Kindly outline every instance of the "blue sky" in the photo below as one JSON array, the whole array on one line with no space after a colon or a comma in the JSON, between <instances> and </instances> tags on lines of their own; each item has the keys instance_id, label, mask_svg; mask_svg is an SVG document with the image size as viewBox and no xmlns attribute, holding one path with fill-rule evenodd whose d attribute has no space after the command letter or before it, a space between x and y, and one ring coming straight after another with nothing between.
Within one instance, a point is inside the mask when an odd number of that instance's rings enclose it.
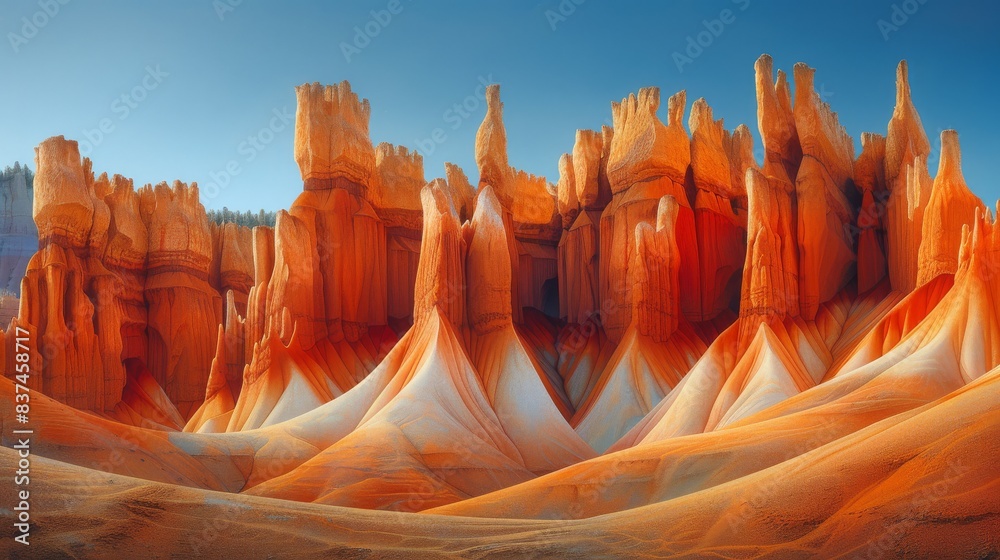
<instances>
[{"instance_id":1,"label":"blue sky","mask_svg":"<svg viewBox=\"0 0 1000 560\"><path fill-rule=\"evenodd\" d=\"M180 180L225 185L214 197L202 196L207 208L275 209L288 207L302 187L293 156L293 125L280 117L295 112L294 86L307 82L333 83L345 79L372 104L372 140L424 148L426 178L442 177L444 161L459 163L475 183L474 136L486 109L478 95L481 81L500 82L512 165L556 181L559 154L571 150L576 128L598 128L610 119L610 103L644 86L660 86L663 97L685 88L690 102L704 96L730 129L744 122L757 134L752 63L763 52L773 55L776 67L789 70L798 60L817 68L816 82L855 139L864 131L884 132L894 104L894 69L900 58L909 60L914 99L934 146L941 129L957 128L962 142L965 175L972 189L991 205L1000 195L995 164L1000 150L996 63L1000 54L1000 6L988 1L855 0L823 2L730 0L615 2L611 0L475 1L376 0L360 2L265 1L261 0L144 1L22 0L5 2L0 10L0 74L0 164L33 160L33 147L48 136L61 135L84 141L97 171L118 172L141 183ZM706 46L679 69L673 52L687 56L688 38L701 36ZM357 29L367 29L375 36L359 38Z\"/></svg>"}]
</instances>

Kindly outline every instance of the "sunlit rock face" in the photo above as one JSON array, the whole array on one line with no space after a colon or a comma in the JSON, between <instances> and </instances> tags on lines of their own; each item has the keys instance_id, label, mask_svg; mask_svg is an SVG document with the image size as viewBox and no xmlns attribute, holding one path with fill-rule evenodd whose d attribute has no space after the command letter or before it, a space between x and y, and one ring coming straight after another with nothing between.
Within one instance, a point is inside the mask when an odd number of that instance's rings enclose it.
<instances>
[{"instance_id":1,"label":"sunlit rock face","mask_svg":"<svg viewBox=\"0 0 1000 560\"><path fill-rule=\"evenodd\" d=\"M924 215L930 198L932 180L928 173L927 162L931 147L912 99L906 61L901 61L897 69L895 108L887 129L884 163L885 184L889 192L885 213L888 269L893 288L908 291L917 287L918 259Z\"/></svg>"},{"instance_id":2,"label":"sunlit rock face","mask_svg":"<svg viewBox=\"0 0 1000 560\"><path fill-rule=\"evenodd\" d=\"M952 129L941 132L941 150L939 166L931 188L931 195L927 205L922 226L922 237L918 254L918 265L917 284L922 285L942 274L954 274L958 268L958 251L962 244L963 229L973 225L972 216L986 213L987 209L983 203L966 185L961 168L961 157L957 132Z\"/></svg>"},{"instance_id":3,"label":"sunlit rock face","mask_svg":"<svg viewBox=\"0 0 1000 560\"><path fill-rule=\"evenodd\" d=\"M566 219L559 214L559 205L564 203L560 197L559 187L548 183L546 179L512 167L508 162L506 133L499 85L493 84L486 89L487 112L476 136L475 154L480 176L478 191L490 185L501 207L508 243L513 281L511 288L512 318L515 324L523 324L523 308L548 309L551 315L558 315L559 296L556 290L558 273L558 244L562 229L559 225Z\"/></svg>"},{"instance_id":4,"label":"sunlit rock face","mask_svg":"<svg viewBox=\"0 0 1000 560\"><path fill-rule=\"evenodd\" d=\"M277 211L274 227L212 223L194 182L138 186L122 175L96 174L73 140L51 137L37 146L33 189L19 167L0 179L0 263L15 275L21 298L0 293L0 359L7 378L17 379L19 333L32 333L31 415L44 511L76 515L84 499L98 500L124 518L88 523L86 536L118 544L122 523L146 526L151 511L226 519L218 500L236 500L265 524L230 519L213 552L275 552L273 525L326 549L449 554L622 556L692 554L782 557L867 554L891 526L905 556L981 558L993 555L1000 373L1000 225L963 178L957 131L942 132L940 161L933 177L927 163L931 150L911 96L905 61L897 68L895 109L885 131L862 133L859 153L831 107L815 90L816 71L800 63L787 76L764 54L753 67L762 160L745 125L728 128L703 97L689 104L683 90L661 105L659 89L646 87L610 106L612 126L567 132L554 181L521 170L510 160L499 86L491 84L474 147L478 178L449 162L435 179L417 152L369 138L370 105L347 84L299 86L294 155L304 183L290 208ZM157 525L150 542L176 556L182 536L170 523ZM38 542L55 557L68 553L46 530ZM38 239L20 273L17 242ZM6 403L21 392L7 379L0 386ZM0 464L15 466L15 453L0 446ZM909 524L918 503L920 523Z\"/></svg>"},{"instance_id":5,"label":"sunlit rock face","mask_svg":"<svg viewBox=\"0 0 1000 560\"><path fill-rule=\"evenodd\" d=\"M421 214L420 191L426 184L422 158L419 153L381 142L376 148L377 187L370 192L372 206L385 222L386 240L386 279L396 279L387 283L388 291L386 305L387 321L398 326L406 326L412 322L413 294L421 235Z\"/></svg>"},{"instance_id":6,"label":"sunlit rock face","mask_svg":"<svg viewBox=\"0 0 1000 560\"><path fill-rule=\"evenodd\" d=\"M297 105L295 135L295 159L299 166L306 190L324 190L338 184L350 190L360 190L370 185L375 173L375 152L369 136L370 107L367 100L360 99L351 89L350 84L345 81L335 85L305 84L296 88Z\"/></svg>"},{"instance_id":7,"label":"sunlit rock face","mask_svg":"<svg viewBox=\"0 0 1000 560\"><path fill-rule=\"evenodd\" d=\"M802 158L795 180L798 220L799 286L800 310L805 319L814 319L820 304L829 300L855 275L856 259L853 237L849 226L855 222L854 206L847 196L853 194L850 183L853 173L854 148L852 140L839 123L835 114L814 89L814 70L800 63L794 67L795 101L793 115L802 153Z\"/></svg>"},{"instance_id":8,"label":"sunlit rock face","mask_svg":"<svg viewBox=\"0 0 1000 560\"><path fill-rule=\"evenodd\" d=\"M195 186L178 182L134 189L132 181L120 176L94 175L90 160L80 158L77 143L54 136L37 148L33 214L38 227L40 248L29 264L22 286L30 293L14 323L33 326L38 333L43 353L36 382L52 396L75 407L106 414L127 422L180 427L178 418L191 414L203 400L206 380L215 349L207 330L216 330L222 315L220 290L233 290L245 305L252 263L243 257L247 232L229 224L220 229L210 226ZM126 364L131 359L141 364L141 372L163 391L163 408L135 410ZM87 372L103 371L98 377Z\"/></svg>"},{"instance_id":9,"label":"sunlit rock face","mask_svg":"<svg viewBox=\"0 0 1000 560\"><path fill-rule=\"evenodd\" d=\"M676 233L682 261L693 264L683 270L679 281L682 293L686 290L693 298L684 303L685 313L700 314L700 285L694 212L685 187L690 158L690 139L683 125L683 115L686 108L686 96L683 91L670 98L668 105L668 124L662 123L656 115L660 102L659 89L647 88L612 105L614 133L607 164L607 173L613 195L612 200L603 211L600 224L601 254L606 257L600 261L601 318L606 331L612 340L619 340L631 320L632 285L627 270L635 250L635 228L641 222L654 222L660 198L671 195L679 204Z\"/></svg>"}]
</instances>

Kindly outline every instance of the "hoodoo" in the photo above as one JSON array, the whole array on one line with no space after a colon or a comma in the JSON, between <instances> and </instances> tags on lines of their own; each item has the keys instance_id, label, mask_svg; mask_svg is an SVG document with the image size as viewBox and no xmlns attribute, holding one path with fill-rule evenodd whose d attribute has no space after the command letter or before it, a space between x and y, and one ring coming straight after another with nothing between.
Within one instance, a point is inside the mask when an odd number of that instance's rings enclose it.
<instances>
[{"instance_id":1,"label":"hoodoo","mask_svg":"<svg viewBox=\"0 0 1000 560\"><path fill-rule=\"evenodd\" d=\"M836 113L815 89L815 70L797 63L790 79L764 54L754 64L757 120L764 156L757 160L749 127L727 128L703 97L688 105L685 90L670 97L660 120L660 90L650 86L609 105L612 126L566 131L555 183L513 166L498 84L485 89L485 115L471 147L478 178L447 162L441 178L426 177L422 154L370 137L371 106L347 84L298 86L294 154L302 179L291 207L277 211L273 227L213 222L195 182L136 186L125 176L95 173L76 142L55 136L37 146L34 185L20 166L0 176L0 286L21 294L0 294L1 400L18 406L30 392L31 480L42 556L79 556L82 539L95 541L99 555L128 535L168 556L189 556L179 530L204 525L219 535L202 544L282 556L288 535L314 554L516 556L713 555L723 557L888 556L988 558L997 556L996 464L1000 461L1000 225L963 178L957 131L943 131L938 169L911 96L906 62L897 68L895 108L885 131L861 133L859 155ZM5 428L0 466L13 472L22 459ZM4 412L3 427L29 423ZM79 529L65 520L93 514Z\"/></svg>"}]
</instances>

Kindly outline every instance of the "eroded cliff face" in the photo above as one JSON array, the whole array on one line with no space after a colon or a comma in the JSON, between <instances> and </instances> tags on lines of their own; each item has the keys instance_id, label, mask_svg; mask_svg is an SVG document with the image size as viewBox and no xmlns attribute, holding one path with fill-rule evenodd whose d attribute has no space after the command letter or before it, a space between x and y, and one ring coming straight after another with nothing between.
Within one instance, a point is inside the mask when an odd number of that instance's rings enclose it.
<instances>
[{"instance_id":1,"label":"eroded cliff face","mask_svg":"<svg viewBox=\"0 0 1000 560\"><path fill-rule=\"evenodd\" d=\"M872 133L863 133L861 137L862 152L854 164L854 180L855 186L862 196L861 205L857 215L856 227L853 231L857 236L857 278L858 290L863 293L872 289L888 274L886 226L886 204L889 193L886 183L884 162L885 158L886 141L884 136Z\"/></svg>"},{"instance_id":2,"label":"eroded cliff face","mask_svg":"<svg viewBox=\"0 0 1000 560\"><path fill-rule=\"evenodd\" d=\"M683 268L679 282L680 290L691 295L682 306L685 314L700 315L700 271L698 263L694 213L686 188L687 174L690 163L690 139L682 124L687 95L683 91L671 97L668 104L668 124L661 123L656 114L661 102L658 88L646 88L612 105L614 131L607 164L607 173L613 195L612 200L602 212L600 224L600 264L601 321L610 339L618 342L631 321L632 284L628 271L629 264L634 261L635 243L635 229L641 222L655 222L659 200L664 196L671 196L680 204L675 229L682 262L691 264Z\"/></svg>"},{"instance_id":3,"label":"eroded cliff face","mask_svg":"<svg viewBox=\"0 0 1000 560\"><path fill-rule=\"evenodd\" d=\"M128 404L126 361L142 364L139 369L148 373L182 415L190 415L202 400L215 345L204 334L215 330L221 321L221 290L233 289L245 302L247 265L239 239L245 234L229 226L214 234L198 198L198 186L181 184L148 186L135 190L131 181L121 176L93 175L91 161L80 158L77 143L57 136L44 141L35 152L38 169L32 214L38 227L40 248L32 259L22 285L29 295L13 324L32 328L42 353L35 380L41 390L70 405L138 423L144 418ZM176 425L176 419L148 418L155 425Z\"/></svg>"},{"instance_id":4,"label":"eroded cliff face","mask_svg":"<svg viewBox=\"0 0 1000 560\"><path fill-rule=\"evenodd\" d=\"M852 141L828 105L821 100L813 85L815 71L801 63L794 68L795 100L793 115L802 153L802 158L795 180L798 226L799 280L800 313L808 320L814 319L820 304L828 301L855 276L856 268L855 240L849 226L855 222L855 205L847 197L854 192L852 185L854 150Z\"/></svg>"},{"instance_id":5,"label":"eroded cliff face","mask_svg":"<svg viewBox=\"0 0 1000 560\"><path fill-rule=\"evenodd\" d=\"M897 67L896 82L896 101L893 114L888 124L884 159L885 171L885 181L889 194L885 207L888 272L893 288L910 292L917 286L918 258L924 216L931 193L931 179L928 173L927 160L930 153L930 144L912 99L906 61L901 61Z\"/></svg>"},{"instance_id":6,"label":"eroded cliff face","mask_svg":"<svg viewBox=\"0 0 1000 560\"><path fill-rule=\"evenodd\" d=\"M119 543L122 522L149 521L133 508L215 515L208 491L240 493L238 501L271 512L281 498L280 509L329 533L316 543L401 553L400 543L431 553L474 549L515 556L543 549L595 556L620 556L624 537L631 553L706 550L785 557L869 550L886 538L886 526L914 556L989 557L996 549L996 463L1000 458L1000 225L963 180L957 133L945 130L936 176L927 170L929 147L910 96L905 62L897 70L897 104L885 135L865 132L858 157L835 114L813 90L813 70L796 64L794 98L787 77L764 55L755 64L758 119L765 158L757 162L746 126L728 130L701 98L686 112L685 93L670 98L665 124L658 117L659 92L649 88L612 105L614 126L568 135L556 185L510 166L498 87L489 87L487 113L477 139L478 187L454 164L427 183L419 154L368 139L368 105L345 84L300 87L295 156L302 167L303 192L272 228L209 224L194 183L135 187L127 177L95 175L73 141L52 137L38 146L33 215L41 243L21 278L21 300L0 296L0 308L16 314L0 337L0 362L12 377L17 327L33 332L31 389L32 467L48 512L74 491L119 508L124 519L98 520L81 530ZM249 542L280 554L282 530L236 520L212 549L228 554ZM170 551L181 533L157 524L155 542ZM40 545L65 553L66 535L42 531ZM322 505L434 514L414 516L326 508ZM0 387L5 403L21 392L5 380ZM919 524L904 524L918 501L924 511ZM15 452L0 446L0 462L14 465ZM96 474L113 484L79 485Z\"/></svg>"},{"instance_id":7,"label":"eroded cliff face","mask_svg":"<svg viewBox=\"0 0 1000 560\"><path fill-rule=\"evenodd\" d=\"M657 118L658 92L650 88L613 105L614 128L577 132L560 161L557 185L509 165L498 88L489 89L489 107L477 142L478 188L453 164L428 183L418 154L367 139L367 105L345 85L301 87L296 149L304 180L302 193L271 229L209 223L194 183L135 187L127 177L94 174L74 142L54 137L39 145L34 214L41 245L26 268L19 303L0 297L0 308L17 308L8 329L26 328L37 336L32 417L48 435L38 442L40 455L86 466L108 443L132 445L114 472L189 486L340 506L488 517L548 518L568 514L647 525L652 513L688 521L692 534L707 535L723 513L751 522L742 512L762 488L792 488L791 496L820 495L831 519L848 510L847 521L822 535L823 544L855 536L856 506L873 486L900 503L886 473L905 477L910 488L938 488L940 467L921 458L956 452L977 469L952 498L962 512L989 501L982 492L996 477L982 462L983 424L996 398L1000 345L997 268L1000 227L963 179L957 133L945 131L936 177L927 172L925 141L900 64L896 108L885 135L864 133L858 157L835 115L812 89L813 70L796 65L794 98L787 78L764 56L756 64L758 114L765 159L757 163L747 127L728 130L702 98L687 111L683 92L670 99L666 125ZM778 491L767 505L813 532L812 516ZM804 486L773 475L788 458L816 475ZM14 336L0 330L0 361L12 375ZM154 430L200 432L157 435L70 408ZM713 512L691 521L690 509L693 499ZM838 453L806 453L830 444Z\"/></svg>"},{"instance_id":8,"label":"eroded cliff face","mask_svg":"<svg viewBox=\"0 0 1000 560\"><path fill-rule=\"evenodd\" d=\"M966 184L961 169L961 156L957 131L946 130L941 133L941 151L938 170L931 187L931 194L925 211L918 257L917 285L923 285L942 274L954 274L959 266L959 249L962 245L963 228L974 224L970 216L985 215L988 209L979 198L973 194Z\"/></svg>"},{"instance_id":9,"label":"eroded cliff face","mask_svg":"<svg viewBox=\"0 0 1000 560\"><path fill-rule=\"evenodd\" d=\"M486 91L487 111L476 137L475 153L480 176L479 190L490 185L499 203L507 237L513 283L511 289L512 316L515 323L523 323L523 308L549 309L553 314L558 313L559 297L556 287L557 277L557 250L562 222L559 207L565 203L558 187L548 183L544 177L538 177L512 167L508 162L506 135L499 85L491 84Z\"/></svg>"},{"instance_id":10,"label":"eroded cliff face","mask_svg":"<svg viewBox=\"0 0 1000 560\"><path fill-rule=\"evenodd\" d=\"M690 135L683 125L687 94L681 92L670 98L667 111L668 124L658 121L659 91L647 88L613 106L614 128L603 131L602 138L612 144L602 151L595 187L600 191L602 178L606 173L613 196L601 212L599 238L600 267L601 319L610 338L618 341L631 321L631 284L629 268L634 261L635 241L634 229L641 223L655 224L660 198L670 195L677 204L675 236L682 264L678 284L681 312L686 320L695 323L710 321L736 308L745 252L747 199L744 175L747 169L757 169L749 130L742 126L730 131L725 129L722 120L715 120L707 102L700 98L692 105L688 121Z\"/></svg>"},{"instance_id":11,"label":"eroded cliff face","mask_svg":"<svg viewBox=\"0 0 1000 560\"><path fill-rule=\"evenodd\" d=\"M140 191L140 207L150 240L146 257L146 280L143 292L147 311L147 368L185 417L189 417L202 401L208 372L215 350L212 337L205 334L213 332L222 321L222 300L217 288L209 284L213 242L208 219L200 203L197 186L175 182L171 188L165 182Z\"/></svg>"},{"instance_id":12,"label":"eroded cliff face","mask_svg":"<svg viewBox=\"0 0 1000 560\"><path fill-rule=\"evenodd\" d=\"M428 181L418 152L369 139L369 104L346 84L298 86L295 155L303 178L302 192L271 228L209 223L195 183L136 187L122 175L96 175L73 141L53 137L38 147L33 213L40 244L20 282L27 298L0 301L17 325L31 326L44 348L35 382L40 390L68 404L134 423L199 431L239 431L275 425L344 395L370 374L408 329L441 341L452 332L493 400L498 363L512 363L538 380L560 416L598 447L608 447L667 394L723 331L728 357L773 352L774 339L833 321L846 298L901 294L951 278L961 266L962 230L987 211L962 179L957 134L945 131L940 166L932 179L925 164L930 149L911 98L905 62L898 67L896 107L885 135L864 133L859 156L830 106L814 91L814 71L801 63L794 68L795 96L788 78L765 54L755 63L758 122L765 157L756 162L748 127L727 128L703 98L688 106L685 91L670 97L661 122L659 89L647 87L611 106L613 126L575 132L555 184L510 165L499 85L486 89L487 111L476 137L477 186L454 164L445 164L444 177ZM7 184L5 231L28 230L21 200L26 191L15 175ZM617 408L611 395L630 395L632 405Z\"/></svg>"},{"instance_id":13,"label":"eroded cliff face","mask_svg":"<svg viewBox=\"0 0 1000 560\"><path fill-rule=\"evenodd\" d=\"M349 83L345 81L328 87L317 83L300 85L296 89L297 103L295 145L295 159L300 169L305 190L327 190L337 185L352 191L357 195L365 195L360 190L370 185L375 173L375 153L369 134L370 105L367 100L361 99L352 91Z\"/></svg>"}]
</instances>

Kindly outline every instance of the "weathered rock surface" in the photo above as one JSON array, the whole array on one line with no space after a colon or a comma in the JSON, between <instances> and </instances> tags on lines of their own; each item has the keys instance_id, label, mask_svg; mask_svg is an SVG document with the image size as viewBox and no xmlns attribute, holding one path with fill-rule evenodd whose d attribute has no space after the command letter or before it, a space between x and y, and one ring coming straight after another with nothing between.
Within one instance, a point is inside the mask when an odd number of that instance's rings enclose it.
<instances>
[{"instance_id":1,"label":"weathered rock surface","mask_svg":"<svg viewBox=\"0 0 1000 560\"><path fill-rule=\"evenodd\" d=\"M739 128L732 134L724 128L722 119L714 120L711 109L703 98L696 101L692 107L689 123L692 132L691 149L691 174L695 188L694 209L701 298L694 313L688 312L690 320L701 321L712 319L731 306L738 293L739 274L744 262L746 230L746 191L743 178L746 169L757 166L752 157L752 139L746 127Z\"/></svg>"},{"instance_id":2,"label":"weathered rock surface","mask_svg":"<svg viewBox=\"0 0 1000 560\"><path fill-rule=\"evenodd\" d=\"M177 182L170 188L165 182L140 192L140 209L146 222L149 237L144 294L147 309L148 369L186 419L201 405L215 348L213 337L204 335L214 331L222 321L222 300L218 291L209 284L209 271L212 258L212 238L208 220L199 199L197 186Z\"/></svg>"},{"instance_id":3,"label":"weathered rock surface","mask_svg":"<svg viewBox=\"0 0 1000 560\"><path fill-rule=\"evenodd\" d=\"M559 315L574 324L583 324L600 310L600 214L613 197L606 171L606 155L610 150L611 128L606 126L603 133L578 129L572 155L564 155L560 162L560 177L558 187L560 213L564 230L558 243Z\"/></svg>"},{"instance_id":4,"label":"weathered rock surface","mask_svg":"<svg viewBox=\"0 0 1000 560\"><path fill-rule=\"evenodd\" d=\"M908 67L906 61L900 61L896 76L896 101L893 114L888 124L885 152L885 183L890 192L886 212L886 219L888 273L893 287L898 290L911 291L917 286L918 258L924 214L931 194L927 165L931 147L912 99L908 76Z\"/></svg>"},{"instance_id":5,"label":"weathered rock surface","mask_svg":"<svg viewBox=\"0 0 1000 560\"><path fill-rule=\"evenodd\" d=\"M601 294L599 289L600 255L600 215L598 211L585 211L579 214L569 228L564 231L558 246L559 261L558 266L560 309L559 315L571 323L582 324L601 310Z\"/></svg>"},{"instance_id":6,"label":"weathered rock surface","mask_svg":"<svg viewBox=\"0 0 1000 560\"><path fill-rule=\"evenodd\" d=\"M512 170L508 162L506 130L503 121L503 105L500 99L500 89L498 84L490 84L485 91L487 108L485 117L477 132L475 150L476 163L479 170L479 187L486 185L492 186L502 206L509 209L514 195L512 180Z\"/></svg>"},{"instance_id":7,"label":"weathered rock surface","mask_svg":"<svg viewBox=\"0 0 1000 560\"><path fill-rule=\"evenodd\" d=\"M679 204L676 233L682 263L692 264L682 268L680 281L681 292L688 295L682 300L682 310L687 315L700 316L700 283L694 213L685 186L690 157L690 141L682 123L686 97L683 91L670 98L668 106L669 121L666 126L655 116L659 103L659 91L655 88L646 88L612 106L614 133L607 164L607 172L614 197L602 213L600 227L600 281L602 324L613 342L620 339L631 320L632 284L627 270L635 251L635 227L641 222L654 222L660 197L671 195Z\"/></svg>"},{"instance_id":8,"label":"weathered rock surface","mask_svg":"<svg viewBox=\"0 0 1000 560\"><path fill-rule=\"evenodd\" d=\"M885 173L885 154L886 142L883 136L864 132L861 137L862 152L854 164L854 183L862 195L861 206L857 216L856 229L852 230L857 235L857 283L859 293L863 293L875 287L887 274L886 205L890 191L886 188Z\"/></svg>"},{"instance_id":9,"label":"weathered rock surface","mask_svg":"<svg viewBox=\"0 0 1000 560\"><path fill-rule=\"evenodd\" d=\"M421 214L420 191L425 184L422 158L419 153L410 151L403 147L395 147L387 143L380 143L376 148L376 169L380 186L370 192L370 199L379 217L385 221L386 233L386 275L391 281L387 282L388 294L386 303L388 319L394 327L403 328L412 323L413 289L415 283L421 233Z\"/></svg>"},{"instance_id":10,"label":"weathered rock surface","mask_svg":"<svg viewBox=\"0 0 1000 560\"><path fill-rule=\"evenodd\" d=\"M467 241L458 220L457 213L442 180L435 180L421 191L424 223L420 254L420 267L417 275L415 291L414 318L417 323L432 316L436 309L455 326L465 323L466 296L465 259Z\"/></svg>"},{"instance_id":11,"label":"weathered rock surface","mask_svg":"<svg viewBox=\"0 0 1000 560\"><path fill-rule=\"evenodd\" d=\"M640 223L635 229L636 247L633 274L637 285L633 292L633 319L640 333L657 342L665 342L677 328L680 317L680 304L679 281L681 262L675 234L676 223L679 206L676 200L668 194L659 201L656 224Z\"/></svg>"},{"instance_id":12,"label":"weathered rock surface","mask_svg":"<svg viewBox=\"0 0 1000 560\"><path fill-rule=\"evenodd\" d=\"M971 192L965 182L961 168L961 156L957 131L947 130L941 133L941 152L938 170L933 182L931 193L923 218L921 242L918 254L918 264L917 285L922 285L942 274L954 274L958 268L959 250L962 245L964 227L972 226L977 215L986 213L986 208L980 199Z\"/></svg>"},{"instance_id":13,"label":"weathered rock surface","mask_svg":"<svg viewBox=\"0 0 1000 560\"><path fill-rule=\"evenodd\" d=\"M856 220L854 206L847 196L853 191L852 184L854 153L853 142L839 122L827 103L821 100L813 85L815 71L801 63L795 66L795 101L793 115L802 153L802 159L795 179L798 225L799 279L800 312L807 320L815 318L819 305L831 299L856 273L855 243L850 227Z\"/></svg>"},{"instance_id":14,"label":"weathered rock surface","mask_svg":"<svg viewBox=\"0 0 1000 560\"><path fill-rule=\"evenodd\" d=\"M457 210L459 211L459 217L462 222L468 221L471 217L474 210L475 198L475 190L470 183L468 178L463 170L457 165L450 163L445 163L445 177L448 188Z\"/></svg>"},{"instance_id":15,"label":"weathered rock surface","mask_svg":"<svg viewBox=\"0 0 1000 560\"><path fill-rule=\"evenodd\" d=\"M297 533L331 550L447 553L536 554L621 555L624 537L632 555L712 553L716 555L829 556L832 546L849 555L883 540L888 522L904 553L920 557L989 557L996 547L981 535L995 535L996 400L1000 390L1000 225L963 181L957 134L946 130L936 178L927 173L928 144L911 101L904 63L897 72L897 104L886 136L863 134L861 155L813 86L813 70L796 65L794 100L786 77L763 55L755 64L759 127L766 156L759 166L746 126L728 132L703 99L694 102L684 130L684 92L671 98L666 125L657 118L658 92L648 88L612 106L614 128L578 132L555 185L509 165L498 88L489 87L487 115L477 137L478 190L454 165L427 184L418 154L367 139L368 106L344 85L302 87L295 145L305 190L272 228L209 224L194 184L134 188L130 179L96 174L73 142L53 137L39 146L33 211L42 245L27 266L15 315L0 333L0 364L13 377L18 328L32 332L32 448L45 487L88 497L59 507L117 516L44 542L42 552L65 557L82 537L120 542L120 521L149 520L134 508L215 519L222 513L204 491L243 492L223 500L255 506L259 520L231 525L247 542L275 551L259 534L288 515L312 525ZM419 516L320 512L322 504L429 513ZM166 524L141 533L169 552L176 533ZM0 463L15 465L9 435L0 433ZM916 503L923 506L918 530L899 523ZM13 403L20 390L3 378L0 400ZM315 502L308 506L261 500L256 496Z\"/></svg>"},{"instance_id":16,"label":"weathered rock surface","mask_svg":"<svg viewBox=\"0 0 1000 560\"><path fill-rule=\"evenodd\" d=\"M369 136L370 105L367 100L362 100L352 91L349 82L345 81L335 85L305 84L296 88L297 104L295 138L295 159L299 166L306 190L327 189L335 185L352 190L354 194L363 195L359 190L371 184L375 171L375 152Z\"/></svg>"},{"instance_id":17,"label":"weathered rock surface","mask_svg":"<svg viewBox=\"0 0 1000 560\"><path fill-rule=\"evenodd\" d=\"M480 171L479 191L490 185L501 206L510 255L512 280L511 291L512 317L515 324L523 323L523 307L533 307L539 309L548 308L550 313L558 313L559 297L555 290L557 279L557 246L562 229L559 224L564 220L559 213L559 207L565 203L559 187L549 184L545 179L511 167L508 162L506 137L498 84L491 84L486 91L487 113L477 133L476 142L476 161ZM573 185L568 183L562 189L573 189Z\"/></svg>"},{"instance_id":18,"label":"weathered rock surface","mask_svg":"<svg viewBox=\"0 0 1000 560\"><path fill-rule=\"evenodd\" d=\"M802 156L802 151L799 140L792 108L791 89L784 71L778 70L775 80L772 57L765 54L756 61L755 67L758 125L764 149L763 171L766 177L778 179L791 192L794 188L794 182Z\"/></svg>"},{"instance_id":19,"label":"weathered rock surface","mask_svg":"<svg viewBox=\"0 0 1000 560\"><path fill-rule=\"evenodd\" d=\"M747 270L743 273L740 309L740 322L741 328L739 338L741 349L746 347L761 323L768 323L799 314L798 303L798 264L794 232L796 227L791 196L780 183L766 177L760 171L748 170L746 176L749 205L747 250L746 254Z\"/></svg>"},{"instance_id":20,"label":"weathered rock surface","mask_svg":"<svg viewBox=\"0 0 1000 560\"><path fill-rule=\"evenodd\" d=\"M44 359L39 363L37 381L48 394L72 406L111 415L126 422L147 422L176 429L201 403L215 346L206 333L213 332L222 320L220 288L232 289L244 308L252 277L249 256L249 231L230 225L211 227L198 198L197 186L179 183L134 189L132 181L121 176L93 175L90 160L80 158L77 143L57 137L44 141L37 150L38 176L35 189L34 218L39 226L41 250L33 257L23 283L31 298L19 312L18 324L32 326ZM164 401L152 406L140 405L150 399ZM130 374L126 362L135 364Z\"/></svg>"},{"instance_id":21,"label":"weathered rock surface","mask_svg":"<svg viewBox=\"0 0 1000 560\"><path fill-rule=\"evenodd\" d=\"M602 154L604 147L604 139L601 132L588 130L577 130L572 156L574 170L573 179L575 187L576 198L581 208L589 210L597 210L602 209L610 202L612 195L609 184L606 179L606 169L602 169ZM602 171L605 176L605 181L601 180Z\"/></svg>"}]
</instances>

